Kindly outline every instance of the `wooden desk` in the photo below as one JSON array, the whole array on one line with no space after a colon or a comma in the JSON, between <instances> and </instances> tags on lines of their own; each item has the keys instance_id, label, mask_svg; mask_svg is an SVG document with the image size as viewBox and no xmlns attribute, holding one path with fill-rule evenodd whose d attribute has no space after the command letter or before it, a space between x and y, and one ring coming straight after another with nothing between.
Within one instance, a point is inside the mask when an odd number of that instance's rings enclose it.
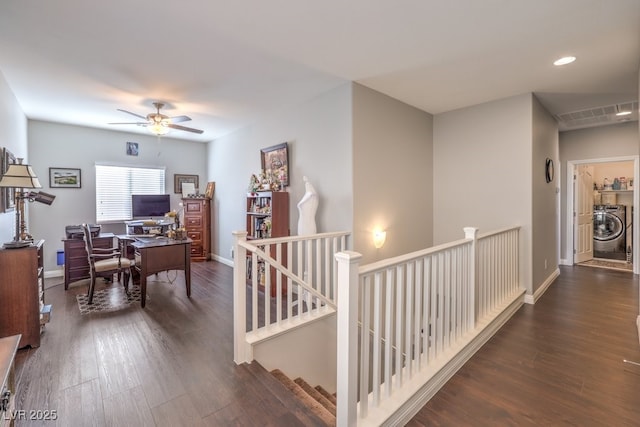
<instances>
[{"instance_id":1,"label":"wooden desk","mask_svg":"<svg viewBox=\"0 0 640 427\"><path fill-rule=\"evenodd\" d=\"M90 271L87 254L83 237L78 239L63 239L64 245L64 287L66 291L69 287L69 284L76 281L90 277ZM113 239L114 233L104 233L92 238L93 247L105 249L114 247Z\"/></svg>"},{"instance_id":2,"label":"wooden desk","mask_svg":"<svg viewBox=\"0 0 640 427\"><path fill-rule=\"evenodd\" d=\"M136 269L140 275L141 299L141 306L145 308L146 296L146 288L147 278L149 275L168 270L184 270L185 282L187 296L190 297L191 291L190 260L191 252L191 239L177 240L165 238L159 239L153 239L135 240L129 244L135 249L135 255Z\"/></svg>"}]
</instances>

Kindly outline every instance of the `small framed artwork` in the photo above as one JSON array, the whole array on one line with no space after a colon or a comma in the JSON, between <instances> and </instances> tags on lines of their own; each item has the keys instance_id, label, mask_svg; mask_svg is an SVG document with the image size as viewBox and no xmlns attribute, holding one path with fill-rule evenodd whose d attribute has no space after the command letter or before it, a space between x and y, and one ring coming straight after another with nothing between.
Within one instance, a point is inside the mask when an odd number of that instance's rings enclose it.
<instances>
[{"instance_id":1,"label":"small framed artwork","mask_svg":"<svg viewBox=\"0 0 640 427\"><path fill-rule=\"evenodd\" d=\"M51 167L49 170L49 188L81 188L81 169L71 168L60 168Z\"/></svg>"},{"instance_id":2,"label":"small framed artwork","mask_svg":"<svg viewBox=\"0 0 640 427\"><path fill-rule=\"evenodd\" d=\"M139 147L138 143L134 142L127 142L126 145L126 154L130 156L138 156L139 152Z\"/></svg>"},{"instance_id":3,"label":"small framed artwork","mask_svg":"<svg viewBox=\"0 0 640 427\"><path fill-rule=\"evenodd\" d=\"M282 187L289 185L288 158L288 145L286 142L277 145L261 149L261 167L267 176L271 176L277 178Z\"/></svg>"},{"instance_id":4,"label":"small framed artwork","mask_svg":"<svg viewBox=\"0 0 640 427\"><path fill-rule=\"evenodd\" d=\"M0 195L2 199L2 206L4 212L9 212L15 209L15 188L1 188ZM8 169L10 164L16 164L16 158L6 147L2 152L2 159L0 159L0 176L4 175Z\"/></svg>"},{"instance_id":5,"label":"small framed artwork","mask_svg":"<svg viewBox=\"0 0 640 427\"><path fill-rule=\"evenodd\" d=\"M205 192L205 198L210 199L212 200L215 189L215 182L208 182L207 185Z\"/></svg>"},{"instance_id":6,"label":"small framed artwork","mask_svg":"<svg viewBox=\"0 0 640 427\"><path fill-rule=\"evenodd\" d=\"M193 184L195 189L199 189L199 176L197 175L178 174L174 174L174 193L182 193L182 183L188 183Z\"/></svg>"}]
</instances>

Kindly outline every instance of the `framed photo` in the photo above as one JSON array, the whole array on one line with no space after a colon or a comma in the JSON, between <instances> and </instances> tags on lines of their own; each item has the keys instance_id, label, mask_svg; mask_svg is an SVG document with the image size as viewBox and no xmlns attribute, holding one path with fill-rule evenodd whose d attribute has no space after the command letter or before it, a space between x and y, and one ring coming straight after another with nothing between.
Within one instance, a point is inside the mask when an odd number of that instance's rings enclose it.
<instances>
[{"instance_id":1,"label":"framed photo","mask_svg":"<svg viewBox=\"0 0 640 427\"><path fill-rule=\"evenodd\" d=\"M1 188L0 195L1 199L2 210L5 212L9 212L15 209L15 188ZM15 156L6 148L4 148L1 153L2 155L2 159L0 159L0 176L4 175L9 167L10 164L15 164L16 160Z\"/></svg>"},{"instance_id":2,"label":"framed photo","mask_svg":"<svg viewBox=\"0 0 640 427\"><path fill-rule=\"evenodd\" d=\"M182 193L182 183L190 183L194 184L195 189L199 189L199 176L197 175L178 174L174 174L174 193Z\"/></svg>"},{"instance_id":3,"label":"framed photo","mask_svg":"<svg viewBox=\"0 0 640 427\"><path fill-rule=\"evenodd\" d=\"M139 147L138 143L134 142L127 142L126 145L126 154L130 156L138 156L139 152Z\"/></svg>"},{"instance_id":4,"label":"framed photo","mask_svg":"<svg viewBox=\"0 0 640 427\"><path fill-rule=\"evenodd\" d=\"M288 154L288 145L286 142L277 145L261 149L261 167L267 176L276 177L282 186L289 186Z\"/></svg>"},{"instance_id":5,"label":"framed photo","mask_svg":"<svg viewBox=\"0 0 640 427\"><path fill-rule=\"evenodd\" d=\"M205 193L205 197L208 199L212 199L215 189L215 182L208 182L207 185Z\"/></svg>"},{"instance_id":6,"label":"framed photo","mask_svg":"<svg viewBox=\"0 0 640 427\"><path fill-rule=\"evenodd\" d=\"M71 168L59 168L49 167L49 188L81 188L81 169Z\"/></svg>"}]
</instances>

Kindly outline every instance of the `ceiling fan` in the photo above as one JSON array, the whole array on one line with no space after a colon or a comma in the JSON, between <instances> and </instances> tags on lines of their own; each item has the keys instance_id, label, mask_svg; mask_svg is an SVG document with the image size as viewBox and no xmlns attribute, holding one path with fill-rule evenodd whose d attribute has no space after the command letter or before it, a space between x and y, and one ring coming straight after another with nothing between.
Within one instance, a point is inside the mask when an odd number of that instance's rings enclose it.
<instances>
[{"instance_id":1,"label":"ceiling fan","mask_svg":"<svg viewBox=\"0 0 640 427\"><path fill-rule=\"evenodd\" d=\"M155 113L149 113L146 117L123 109L119 109L117 110L134 116L145 121L131 122L108 123L113 125L132 124L145 127L152 133L159 135L164 135L168 133L170 129L173 129L202 134L203 130L188 127L175 124L177 122L183 122L191 120L191 118L185 115L172 117L160 113L160 109L164 107L165 104L160 102L153 102L153 106L157 109Z\"/></svg>"}]
</instances>

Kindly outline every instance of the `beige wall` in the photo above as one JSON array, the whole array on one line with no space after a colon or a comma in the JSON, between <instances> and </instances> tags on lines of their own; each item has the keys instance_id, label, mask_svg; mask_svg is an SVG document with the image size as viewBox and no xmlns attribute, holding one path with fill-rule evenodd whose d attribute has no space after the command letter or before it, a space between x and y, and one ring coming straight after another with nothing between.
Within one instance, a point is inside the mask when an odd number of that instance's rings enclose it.
<instances>
[{"instance_id":1,"label":"beige wall","mask_svg":"<svg viewBox=\"0 0 640 427\"><path fill-rule=\"evenodd\" d=\"M425 248L433 244L432 226L433 222L433 165L432 130L433 119L431 115L359 84L353 84L353 152L354 250L363 254L363 264ZM376 227L387 231L386 244L378 250L373 246L372 235Z\"/></svg>"},{"instance_id":2,"label":"beige wall","mask_svg":"<svg viewBox=\"0 0 640 427\"><path fill-rule=\"evenodd\" d=\"M176 210L181 197L174 193L174 174L194 174L199 176L201 191L206 185L206 144L165 137L159 138L152 136L46 122L29 120L28 124L29 140L29 156L31 163L43 186L42 191L56 195L55 201L49 206L37 203L30 203L29 228L34 237L45 239L45 271L50 272L58 269L56 261L56 251L63 248L61 239L65 237L65 225L96 223L95 186L95 162L104 162L135 166L166 166L165 188L167 193L172 195L171 204ZM49 167L81 168L81 189L49 188ZM124 223L102 225L102 230L119 234L126 233ZM139 142L139 156L126 155L126 141Z\"/></svg>"},{"instance_id":3,"label":"beige wall","mask_svg":"<svg viewBox=\"0 0 640 427\"><path fill-rule=\"evenodd\" d=\"M284 142L289 143L290 183L290 226L292 235L297 234L298 211L297 206L305 191L303 176L307 176L319 194L319 205L316 217L318 232L339 231L351 231L353 218L351 122L351 83L342 85L307 102L281 111L275 111L254 124L208 144L207 156L209 180L216 182L216 194L214 200L214 226L213 253L227 261L231 260L230 250L233 245L232 231L245 229L246 194L251 174L260 172L260 149Z\"/></svg>"},{"instance_id":4,"label":"beige wall","mask_svg":"<svg viewBox=\"0 0 640 427\"><path fill-rule=\"evenodd\" d=\"M531 270L532 196L532 94L526 94L441 114L434 116L434 223L434 245L464 238L463 228L467 226L479 227L481 233L509 226L520 225L521 282L528 292L532 293Z\"/></svg>"},{"instance_id":5,"label":"beige wall","mask_svg":"<svg viewBox=\"0 0 640 427\"><path fill-rule=\"evenodd\" d=\"M557 270L559 262L559 224L558 220L559 210L559 171L555 169L555 175L551 183L546 182L545 172L546 158L552 159L555 167L560 164L559 157L558 126L556 121L533 96L532 160L532 241L532 289L534 293Z\"/></svg>"},{"instance_id":6,"label":"beige wall","mask_svg":"<svg viewBox=\"0 0 640 427\"><path fill-rule=\"evenodd\" d=\"M0 149L6 148L17 157L23 157L25 161L29 160L27 154L27 120L13 93L7 84L4 76L0 72ZM4 242L12 240L15 234L15 211L5 213L0 210L0 245Z\"/></svg>"}]
</instances>

